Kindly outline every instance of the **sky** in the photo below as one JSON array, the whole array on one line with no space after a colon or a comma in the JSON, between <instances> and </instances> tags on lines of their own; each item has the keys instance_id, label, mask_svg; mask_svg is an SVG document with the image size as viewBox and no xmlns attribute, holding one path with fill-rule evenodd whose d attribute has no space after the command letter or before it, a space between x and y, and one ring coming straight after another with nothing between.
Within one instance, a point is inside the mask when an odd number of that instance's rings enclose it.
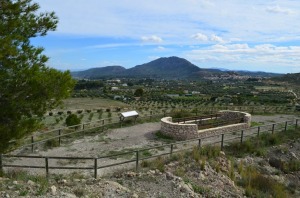
<instances>
[{"instance_id":1,"label":"sky","mask_svg":"<svg viewBox=\"0 0 300 198\"><path fill-rule=\"evenodd\" d=\"M46 55L50 57L48 65L56 69L76 71L96 67L101 67L115 65L120 65L126 68L130 68L140 64L146 63L161 57L177 56L186 59L201 68L223 68L233 70L263 71L278 73L293 73L300 72L300 0L225 0L94 0L32 0L40 5L40 11L54 11L59 19L57 30L53 32L49 32L47 36L35 38L31 41L34 45L44 47Z\"/></svg>"}]
</instances>

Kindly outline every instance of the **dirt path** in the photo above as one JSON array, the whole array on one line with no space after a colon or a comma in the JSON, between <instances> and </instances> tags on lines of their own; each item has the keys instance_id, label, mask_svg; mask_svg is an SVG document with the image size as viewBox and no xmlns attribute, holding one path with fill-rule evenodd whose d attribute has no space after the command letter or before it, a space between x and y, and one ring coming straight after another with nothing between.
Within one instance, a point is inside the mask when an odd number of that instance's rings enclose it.
<instances>
[{"instance_id":1,"label":"dirt path","mask_svg":"<svg viewBox=\"0 0 300 198\"><path fill-rule=\"evenodd\" d=\"M148 147L161 145L163 142L155 140L155 133L160 130L160 122L156 123L149 123L141 124L129 127L109 130L105 133L102 133L95 136L90 136L72 141L72 142L56 148L45 150L36 150L34 154L30 154L28 155L45 156L56 156L79 157L99 157L120 152L131 151ZM62 166L93 167L95 161L91 160L72 160L53 159L49 160L49 167L58 166ZM294 120L296 118L292 115L274 115L270 116L252 116L252 122L258 122L262 124L267 124ZM108 158L98 160L98 166L130 160L135 158L134 153L125 156ZM14 160L13 164L36 166L45 164L45 159L31 159L23 158ZM116 169L116 167L99 169L98 175L101 175ZM61 173L66 173L70 170L61 170L53 170L50 172ZM45 173L45 169L33 169L32 172ZM166 151L155 150L153 154L161 153ZM89 174L93 174L93 171L81 171ZM134 162L126 167L134 167L135 163ZM18 154L19 151L15 151L14 154Z\"/></svg>"}]
</instances>

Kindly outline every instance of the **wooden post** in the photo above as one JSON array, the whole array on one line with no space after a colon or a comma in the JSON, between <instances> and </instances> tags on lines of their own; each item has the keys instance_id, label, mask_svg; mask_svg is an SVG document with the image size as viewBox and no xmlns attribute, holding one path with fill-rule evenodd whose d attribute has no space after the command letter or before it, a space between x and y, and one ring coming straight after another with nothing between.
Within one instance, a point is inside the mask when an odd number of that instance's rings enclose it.
<instances>
[{"instance_id":1,"label":"wooden post","mask_svg":"<svg viewBox=\"0 0 300 198\"><path fill-rule=\"evenodd\" d=\"M223 151L224 141L224 134L222 134L221 143L221 151Z\"/></svg>"},{"instance_id":2,"label":"wooden post","mask_svg":"<svg viewBox=\"0 0 300 198\"><path fill-rule=\"evenodd\" d=\"M244 130L242 130L241 133L241 141L240 141L242 145L243 141L243 136Z\"/></svg>"},{"instance_id":3,"label":"wooden post","mask_svg":"<svg viewBox=\"0 0 300 198\"><path fill-rule=\"evenodd\" d=\"M137 149L136 154L136 172L138 172L139 162L139 152Z\"/></svg>"},{"instance_id":4,"label":"wooden post","mask_svg":"<svg viewBox=\"0 0 300 198\"><path fill-rule=\"evenodd\" d=\"M287 131L287 127L288 121L286 121L285 124L285 129L283 130Z\"/></svg>"},{"instance_id":5,"label":"wooden post","mask_svg":"<svg viewBox=\"0 0 300 198\"><path fill-rule=\"evenodd\" d=\"M296 119L295 128L299 127L298 126L298 119Z\"/></svg>"},{"instance_id":6,"label":"wooden post","mask_svg":"<svg viewBox=\"0 0 300 198\"><path fill-rule=\"evenodd\" d=\"M97 168L98 170L97 162L97 158L95 158L94 161L94 178L97 179Z\"/></svg>"},{"instance_id":7,"label":"wooden post","mask_svg":"<svg viewBox=\"0 0 300 198\"><path fill-rule=\"evenodd\" d=\"M58 130L59 134L59 147L61 144L61 129Z\"/></svg>"},{"instance_id":8,"label":"wooden post","mask_svg":"<svg viewBox=\"0 0 300 198\"><path fill-rule=\"evenodd\" d=\"M274 123L272 126L272 135L274 133L275 125Z\"/></svg>"},{"instance_id":9,"label":"wooden post","mask_svg":"<svg viewBox=\"0 0 300 198\"><path fill-rule=\"evenodd\" d=\"M257 136L259 137L260 131L260 126L258 126Z\"/></svg>"},{"instance_id":10,"label":"wooden post","mask_svg":"<svg viewBox=\"0 0 300 198\"><path fill-rule=\"evenodd\" d=\"M104 118L102 121L102 132L104 132Z\"/></svg>"},{"instance_id":11,"label":"wooden post","mask_svg":"<svg viewBox=\"0 0 300 198\"><path fill-rule=\"evenodd\" d=\"M49 175L49 170L48 157L45 157L45 163L46 173L46 177L50 176Z\"/></svg>"},{"instance_id":12,"label":"wooden post","mask_svg":"<svg viewBox=\"0 0 300 198\"><path fill-rule=\"evenodd\" d=\"M201 148L201 139L198 139L198 147Z\"/></svg>"},{"instance_id":13,"label":"wooden post","mask_svg":"<svg viewBox=\"0 0 300 198\"><path fill-rule=\"evenodd\" d=\"M171 144L170 151L170 155L172 155L173 151L173 144Z\"/></svg>"},{"instance_id":14,"label":"wooden post","mask_svg":"<svg viewBox=\"0 0 300 198\"><path fill-rule=\"evenodd\" d=\"M0 174L3 173L3 161L2 163L3 159L3 155L1 154L0 154Z\"/></svg>"},{"instance_id":15,"label":"wooden post","mask_svg":"<svg viewBox=\"0 0 300 198\"><path fill-rule=\"evenodd\" d=\"M84 122L82 125L82 128L84 131L85 127Z\"/></svg>"},{"instance_id":16,"label":"wooden post","mask_svg":"<svg viewBox=\"0 0 300 198\"><path fill-rule=\"evenodd\" d=\"M34 138L35 137L31 136L31 151L33 154L34 150Z\"/></svg>"}]
</instances>

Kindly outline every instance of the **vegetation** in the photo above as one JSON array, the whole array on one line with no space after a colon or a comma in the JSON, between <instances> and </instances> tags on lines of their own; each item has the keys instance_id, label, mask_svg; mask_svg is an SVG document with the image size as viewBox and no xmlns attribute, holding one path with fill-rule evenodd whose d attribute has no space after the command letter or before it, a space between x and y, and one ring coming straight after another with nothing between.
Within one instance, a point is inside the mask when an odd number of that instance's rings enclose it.
<instances>
[{"instance_id":1,"label":"vegetation","mask_svg":"<svg viewBox=\"0 0 300 198\"><path fill-rule=\"evenodd\" d=\"M257 156L261 156L265 155L266 149L267 148L271 146L278 145L287 142L287 141L296 139L300 138L300 130L299 128L295 129L297 130L293 129L272 134L265 133L260 135L259 137L255 137L247 140L242 143L242 144L238 142L230 143L228 147L227 145L225 148L226 152L234 156L241 157L247 154L252 154Z\"/></svg>"},{"instance_id":2,"label":"vegetation","mask_svg":"<svg viewBox=\"0 0 300 198\"><path fill-rule=\"evenodd\" d=\"M55 30L58 22L57 18L53 12L37 14L39 5L28 0L5 0L0 2L0 44L0 103L2 108L0 114L0 152L4 152L9 146L9 142L13 139L18 139L31 132L35 129L39 127L39 119L49 110L59 105L61 100L69 96L74 84L69 72L61 72L46 66L48 58L42 54L43 48L34 46L29 43L31 39L38 36L45 36L47 32Z\"/></svg>"},{"instance_id":3,"label":"vegetation","mask_svg":"<svg viewBox=\"0 0 300 198\"><path fill-rule=\"evenodd\" d=\"M77 125L81 123L81 119L79 118L78 117L76 114L70 114L66 119L66 125L68 126L72 126Z\"/></svg>"}]
</instances>

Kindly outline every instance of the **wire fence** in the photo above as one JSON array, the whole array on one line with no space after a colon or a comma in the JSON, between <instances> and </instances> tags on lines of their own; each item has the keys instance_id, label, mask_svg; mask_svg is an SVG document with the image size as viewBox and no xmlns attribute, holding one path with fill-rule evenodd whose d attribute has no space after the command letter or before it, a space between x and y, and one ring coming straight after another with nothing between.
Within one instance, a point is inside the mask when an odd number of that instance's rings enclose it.
<instances>
[{"instance_id":1,"label":"wire fence","mask_svg":"<svg viewBox=\"0 0 300 198\"><path fill-rule=\"evenodd\" d=\"M51 156L38 156L16 155L6 155L0 154L0 168L1 172L5 168L20 168L34 170L39 169L43 169L46 175L49 176L51 170L65 169L66 170L90 170L94 177L97 178L99 170L110 167L119 167L126 164L134 164L136 171L138 171L141 162L148 159L155 158L166 155L171 155L174 153L194 148L196 145L200 148L205 145L219 145L222 151L226 143L238 141L242 144L246 139L266 133L272 134L281 131L287 131L289 127L298 127L298 119L292 121L288 121L248 128L244 130L225 133L184 141L180 141L168 144L125 152L118 152L114 154L95 157L73 157ZM23 158L31 159L28 165L20 164L14 164L14 159L25 159ZM69 163L65 165L58 165L58 160L68 160ZM83 161L85 166L80 166L75 162L79 160ZM157 154L149 155L153 150L158 151ZM37 160L39 161L38 165L35 165ZM75 166L69 166L69 164L75 164ZM114 161L117 159L123 159L121 160Z\"/></svg>"}]
</instances>

